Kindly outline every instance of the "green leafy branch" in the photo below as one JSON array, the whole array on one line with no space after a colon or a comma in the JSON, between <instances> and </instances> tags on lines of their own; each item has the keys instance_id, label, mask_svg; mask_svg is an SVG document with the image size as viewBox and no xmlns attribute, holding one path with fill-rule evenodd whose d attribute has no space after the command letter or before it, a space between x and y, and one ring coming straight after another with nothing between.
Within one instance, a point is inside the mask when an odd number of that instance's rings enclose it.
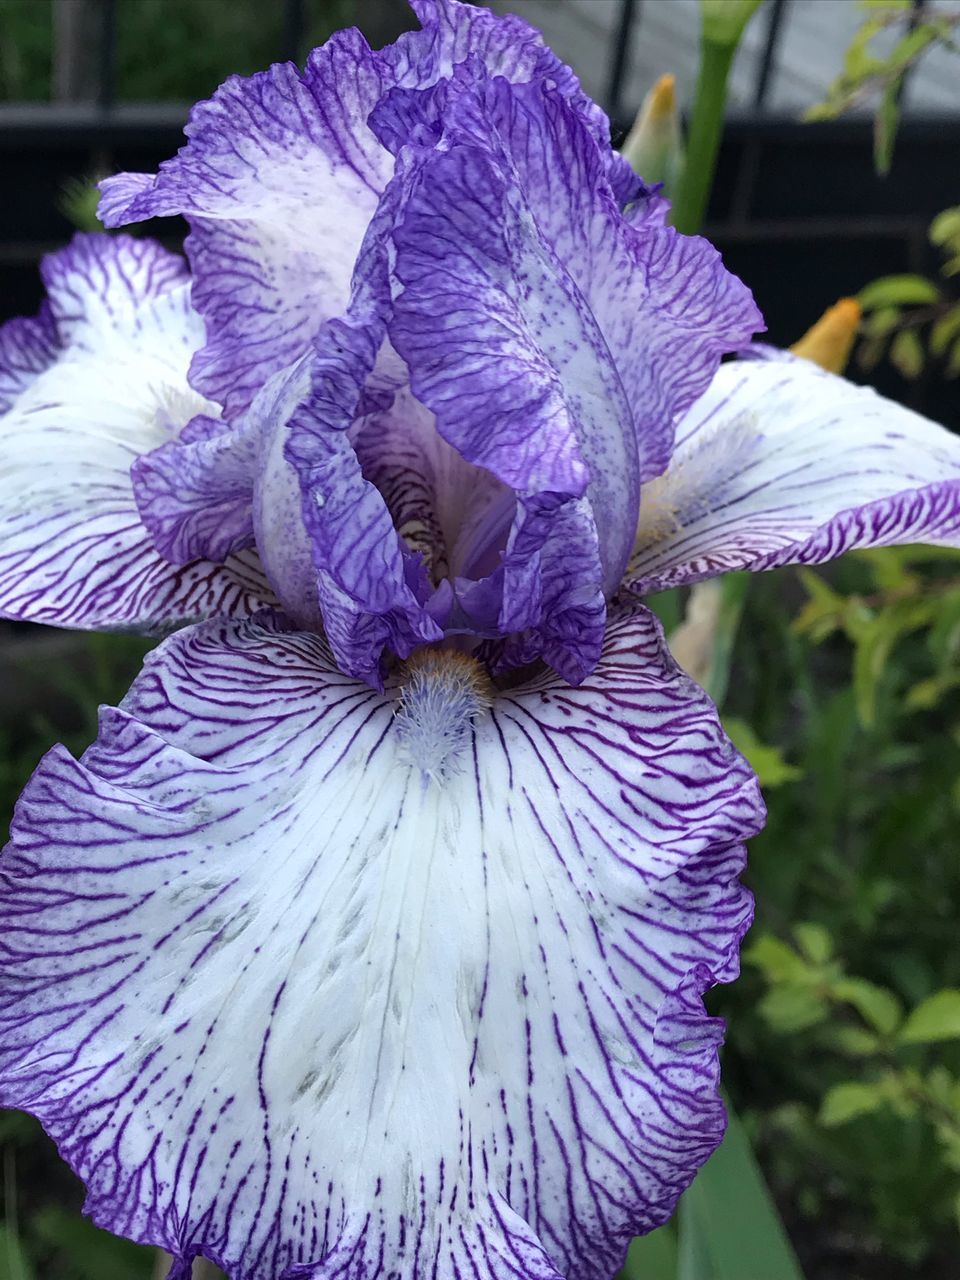
<instances>
[{"instance_id":1,"label":"green leafy branch","mask_svg":"<svg viewBox=\"0 0 960 1280\"><path fill-rule=\"evenodd\" d=\"M861 326L861 341L857 354L858 366L866 371L872 369L887 355L905 378L918 378L930 358L942 363L944 376L951 379L960 376L960 300L950 288L953 279L960 276L960 205L943 210L930 224L929 239L944 257L940 272L943 284L915 274L899 274L882 277L865 286L857 298L864 316Z\"/></svg>"},{"instance_id":2,"label":"green leafy branch","mask_svg":"<svg viewBox=\"0 0 960 1280\"><path fill-rule=\"evenodd\" d=\"M759 1005L760 1016L775 1033L789 1035L811 1031L818 1048L860 1063L858 1077L839 1080L828 1087L820 1102L816 1123L829 1130L884 1110L901 1120L920 1120L930 1128L940 1148L945 1168L960 1175L960 1080L944 1064L924 1065L924 1049L960 1040L960 990L949 988L929 994L906 1013L898 996L888 988L846 973L828 932L821 924L806 922L794 926L792 944L766 932L745 951L744 961L760 971L768 988ZM952 1197L960 1226L960 1179L953 1179Z\"/></svg>"},{"instance_id":3,"label":"green leafy branch","mask_svg":"<svg viewBox=\"0 0 960 1280\"><path fill-rule=\"evenodd\" d=\"M889 172L900 115L900 100L905 77L926 53L937 47L960 53L954 35L960 24L960 10L933 9L929 4L916 11L907 0L861 0L861 6L869 11L869 15L855 34L845 54L843 69L828 88L825 100L809 109L804 117L808 120L834 119L866 101L877 99L874 127L874 160L879 173ZM877 38L892 30L900 34L891 51L881 55L873 44Z\"/></svg>"},{"instance_id":4,"label":"green leafy branch","mask_svg":"<svg viewBox=\"0 0 960 1280\"><path fill-rule=\"evenodd\" d=\"M916 572L914 566L926 560L950 567L960 566L960 555L954 549L918 547L914 548L889 548L853 553L871 572L877 590L868 594L843 594L810 569L797 570L808 597L792 626L795 632L819 643L836 632L842 632L854 647L853 687L858 717L867 728L875 723L878 699L893 651L910 633L924 631L934 672L906 689L902 708L910 713L935 707L945 693L960 686L960 577Z\"/></svg>"}]
</instances>

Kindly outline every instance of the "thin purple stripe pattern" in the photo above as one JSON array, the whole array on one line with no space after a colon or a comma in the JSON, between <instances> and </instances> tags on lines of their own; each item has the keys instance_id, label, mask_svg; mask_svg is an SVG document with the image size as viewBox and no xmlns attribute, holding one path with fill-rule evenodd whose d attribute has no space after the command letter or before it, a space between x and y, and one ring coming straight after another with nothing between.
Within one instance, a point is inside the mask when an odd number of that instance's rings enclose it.
<instances>
[{"instance_id":1,"label":"thin purple stripe pattern","mask_svg":"<svg viewBox=\"0 0 960 1280\"><path fill-rule=\"evenodd\" d=\"M88 1210L99 1224L187 1259L202 1252L238 1280L362 1280L401 1276L610 1280L633 1233L660 1224L723 1132L716 1057L722 1026L703 1012L702 991L734 976L751 901L737 881L745 839L763 820L756 780L722 734L712 703L671 663L652 615L641 610L612 617L600 666L578 690L547 674L500 694L466 734L461 772L432 783L403 752L395 684L381 694L338 673L322 641L272 618L212 622L177 633L157 649L120 709L104 711L99 738L79 763L54 748L25 790L0 870L0 1101L35 1111L88 1186Z\"/></svg>"},{"instance_id":2,"label":"thin purple stripe pattern","mask_svg":"<svg viewBox=\"0 0 960 1280\"><path fill-rule=\"evenodd\" d=\"M920 415L799 359L765 358L723 366L709 389L679 425L677 447L666 474L642 491L637 543L627 574L627 588L640 595L739 569L759 571L786 565L822 563L852 549L915 542L960 546L960 439Z\"/></svg>"},{"instance_id":3,"label":"thin purple stripe pattern","mask_svg":"<svg viewBox=\"0 0 960 1280\"><path fill-rule=\"evenodd\" d=\"M49 297L36 321L14 322L0 334L5 373L0 382L13 396L0 421L5 460L0 486L0 616L72 627L153 629L218 613L248 613L272 599L252 551L222 567L203 560L172 568L158 551L140 518L129 471L140 455L173 439L194 414L220 411L188 386L186 372L192 354L203 340L203 323L190 306L190 288L183 261L149 240L91 235L76 237L69 247L46 258L41 269Z\"/></svg>"}]
</instances>

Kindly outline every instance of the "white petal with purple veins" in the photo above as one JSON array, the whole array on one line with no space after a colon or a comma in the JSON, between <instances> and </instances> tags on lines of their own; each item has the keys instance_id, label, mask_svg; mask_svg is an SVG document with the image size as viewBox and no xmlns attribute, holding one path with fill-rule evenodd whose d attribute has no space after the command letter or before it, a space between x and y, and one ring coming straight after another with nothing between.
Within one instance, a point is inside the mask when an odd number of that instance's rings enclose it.
<instances>
[{"instance_id":1,"label":"white petal with purple veins","mask_svg":"<svg viewBox=\"0 0 960 1280\"><path fill-rule=\"evenodd\" d=\"M425 1275L610 1280L632 1234L662 1222L723 1131L715 1055L722 1027L703 1013L701 991L733 976L751 903L737 882L743 841L763 817L753 776L722 735L712 703L666 658L655 622L642 610L613 619L600 666L578 690L547 674L495 696L470 658L428 651L421 667L380 694L338 673L319 639L269 620L213 623L178 633L157 650L120 710L104 712L99 739L79 764L55 748L27 786L0 870L0 1102L36 1111L89 1188L88 1209L100 1224L187 1257L202 1251L237 1280L354 1280Z\"/></svg>"},{"instance_id":2,"label":"white petal with purple veins","mask_svg":"<svg viewBox=\"0 0 960 1280\"><path fill-rule=\"evenodd\" d=\"M188 386L186 374L191 355L203 340L203 324L192 310L182 261L151 241L81 235L71 246L45 260L43 275L49 291L48 316L57 340L46 343L48 358L36 360L30 377L19 377L19 390L0 422L0 615L73 627L155 627L216 612L250 612L268 595L254 556L248 554L223 567L200 561L177 570L164 562L140 520L131 485L130 467L141 454L171 440L194 414L220 411ZM5 355L24 346L7 341L0 346ZM27 332L24 322L14 322L17 337Z\"/></svg>"},{"instance_id":3,"label":"white petal with purple veins","mask_svg":"<svg viewBox=\"0 0 960 1280\"><path fill-rule=\"evenodd\" d=\"M854 548L917 542L960 546L960 438L902 406L795 357L776 360L746 360L721 367L710 388L678 426L676 450L665 475L643 488L636 550L627 572L627 584L634 592L650 592L736 569L762 570L793 563L816 564Z\"/></svg>"}]
</instances>

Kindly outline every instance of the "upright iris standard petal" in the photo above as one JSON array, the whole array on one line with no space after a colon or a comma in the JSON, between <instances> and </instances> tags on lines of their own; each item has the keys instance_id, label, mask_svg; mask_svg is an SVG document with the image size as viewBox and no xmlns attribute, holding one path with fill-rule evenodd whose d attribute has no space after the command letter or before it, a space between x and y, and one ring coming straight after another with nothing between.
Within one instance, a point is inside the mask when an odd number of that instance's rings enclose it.
<instances>
[{"instance_id":1,"label":"upright iris standard petal","mask_svg":"<svg viewBox=\"0 0 960 1280\"><path fill-rule=\"evenodd\" d=\"M641 610L612 619L600 667L578 690L547 674L496 694L472 658L429 650L381 694L338 673L320 639L269 620L210 623L178 633L156 651L120 710L104 712L99 739L79 763L55 748L26 788L0 868L0 1101L35 1111L88 1185L88 1209L101 1226L167 1247L176 1257L212 1256L234 1280L355 1280L417 1275L610 1280L633 1233L660 1224L721 1135L724 1112L715 1092L720 1024L704 1015L700 993L734 973L751 902L737 882L744 840L763 816L754 778L723 736L712 704L665 655L656 624Z\"/></svg>"},{"instance_id":2,"label":"upright iris standard petal","mask_svg":"<svg viewBox=\"0 0 960 1280\"><path fill-rule=\"evenodd\" d=\"M234 558L224 567L201 560L175 569L161 556L141 521L131 484L130 469L140 455L171 440L194 415L219 411L186 383L189 358L203 340L203 324L191 308L184 263L152 241L79 235L70 247L45 259L42 270L49 297L36 320L14 321L0 331L1 387L7 406L0 419L0 615L72 627L159 627L213 613L250 612L270 597L253 554Z\"/></svg>"},{"instance_id":3,"label":"upright iris standard petal","mask_svg":"<svg viewBox=\"0 0 960 1280\"><path fill-rule=\"evenodd\" d=\"M195 106L186 130L189 141L176 157L162 164L157 175L124 174L105 180L100 215L108 226L174 213L185 213L192 227L186 246L195 277L194 303L206 321L210 339L197 355L191 374L196 385L224 405L229 417L247 406L268 377L303 354L320 325L346 308L352 268L368 224L394 168L394 159L367 126L367 118L381 97L394 86L425 87L451 74L453 66L471 56L481 59L490 74L523 80L548 76L576 102L598 136L607 137L605 116L583 96L573 74L546 49L538 33L517 19L500 19L483 9L442 0L427 0L416 7L425 27L381 51L372 51L358 30L339 32L311 55L302 74L291 63L279 64L250 78L230 77L211 99ZM621 162L610 167L623 199L631 197L637 185Z\"/></svg>"},{"instance_id":4,"label":"upright iris standard petal","mask_svg":"<svg viewBox=\"0 0 960 1280\"><path fill-rule=\"evenodd\" d=\"M763 570L789 564L816 564L855 548L914 542L960 545L960 439L902 406L826 372L801 358L780 359L746 360L721 367L711 387L679 426L677 448L667 473L643 491L636 549L627 574L628 588L640 594L738 569Z\"/></svg>"},{"instance_id":5,"label":"upright iris standard petal","mask_svg":"<svg viewBox=\"0 0 960 1280\"><path fill-rule=\"evenodd\" d=\"M480 148L495 169L510 174L511 202L529 224L524 237L507 237L507 263L535 236L565 279L567 325L575 303L595 326L593 360L614 370L634 428L641 481L663 472L671 453L675 420L707 387L723 354L740 349L764 323L747 287L725 269L716 250L703 238L682 236L656 218L625 219L604 175L604 153L567 100L542 83L510 86L493 79L458 97L444 122L447 136ZM615 468L620 460L599 431L591 431L584 445L593 472ZM528 277L522 261L513 261L518 286L529 286L528 318L540 299L537 276ZM542 329L547 352L556 338L548 322L531 326L535 337ZM636 207L656 206L646 192ZM418 96L428 111L430 94ZM594 485L611 482L595 476Z\"/></svg>"}]
</instances>

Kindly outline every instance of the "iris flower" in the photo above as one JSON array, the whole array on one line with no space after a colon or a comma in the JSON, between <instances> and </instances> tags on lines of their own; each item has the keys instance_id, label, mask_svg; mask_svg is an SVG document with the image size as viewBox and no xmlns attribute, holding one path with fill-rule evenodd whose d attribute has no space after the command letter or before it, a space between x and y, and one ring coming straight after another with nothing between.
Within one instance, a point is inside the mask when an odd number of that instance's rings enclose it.
<instances>
[{"instance_id":1,"label":"iris flower","mask_svg":"<svg viewBox=\"0 0 960 1280\"><path fill-rule=\"evenodd\" d=\"M960 542L960 446L942 428L800 360L768 352L720 365L761 327L751 296L706 243L664 226L664 205L609 148L607 121L529 27L449 0L419 0L422 29L375 53L355 31L337 34L306 63L230 81L192 113L187 146L155 175L121 175L103 184L107 223L184 212L191 271L147 239L84 237L45 263L48 300L38 317L0 330L6 461L0 473L0 603L6 616L73 626L175 626L79 762L54 747L26 786L0 866L0 1102L34 1111L88 1188L87 1210L100 1226L169 1250L176 1278L205 1255L236 1280L411 1280L419 1276L599 1280L617 1270L630 1237L662 1223L724 1130L716 1066L722 1025L703 1011L703 991L733 977L752 904L737 875L764 814L754 776L724 736L709 698L674 665L640 594L729 570L822 561L849 548L905 541Z\"/></svg>"}]
</instances>

